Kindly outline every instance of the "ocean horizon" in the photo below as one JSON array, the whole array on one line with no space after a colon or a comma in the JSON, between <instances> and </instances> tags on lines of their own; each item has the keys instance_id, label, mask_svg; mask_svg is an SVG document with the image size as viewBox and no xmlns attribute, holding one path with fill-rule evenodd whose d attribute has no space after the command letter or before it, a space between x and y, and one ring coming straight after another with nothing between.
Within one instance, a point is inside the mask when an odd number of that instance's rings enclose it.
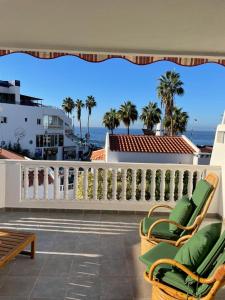
<instances>
[{"instance_id":1,"label":"ocean horizon","mask_svg":"<svg viewBox=\"0 0 225 300\"><path fill-rule=\"evenodd\" d=\"M214 141L215 133L215 131L214 131L189 130L184 133L194 144L199 145L213 145ZM105 136L108 131L106 128L102 127L90 127L90 139L92 143L96 144L96 146L100 147L104 147L105 143ZM118 128L114 130L115 135L116 134L126 134L128 129L124 128ZM130 134L143 134L143 133L142 129L135 128L131 128L130 130ZM85 128L82 128L82 131L83 137L87 131L87 128L83 127ZM75 126L75 134L79 135L79 128Z\"/></svg>"}]
</instances>

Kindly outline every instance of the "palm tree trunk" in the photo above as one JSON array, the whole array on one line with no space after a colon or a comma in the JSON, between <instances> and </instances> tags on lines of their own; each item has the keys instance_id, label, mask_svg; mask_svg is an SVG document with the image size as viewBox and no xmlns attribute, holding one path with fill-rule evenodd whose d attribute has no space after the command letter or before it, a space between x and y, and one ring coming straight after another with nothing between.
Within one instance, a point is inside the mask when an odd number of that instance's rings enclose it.
<instances>
[{"instance_id":1,"label":"palm tree trunk","mask_svg":"<svg viewBox=\"0 0 225 300\"><path fill-rule=\"evenodd\" d=\"M128 136L130 132L129 131L129 126L128 124L127 130Z\"/></svg>"},{"instance_id":2,"label":"palm tree trunk","mask_svg":"<svg viewBox=\"0 0 225 300\"><path fill-rule=\"evenodd\" d=\"M88 135L89 133L89 120L90 114L88 114Z\"/></svg>"},{"instance_id":3,"label":"palm tree trunk","mask_svg":"<svg viewBox=\"0 0 225 300\"><path fill-rule=\"evenodd\" d=\"M82 133L81 120L80 121L80 138L82 138Z\"/></svg>"}]
</instances>

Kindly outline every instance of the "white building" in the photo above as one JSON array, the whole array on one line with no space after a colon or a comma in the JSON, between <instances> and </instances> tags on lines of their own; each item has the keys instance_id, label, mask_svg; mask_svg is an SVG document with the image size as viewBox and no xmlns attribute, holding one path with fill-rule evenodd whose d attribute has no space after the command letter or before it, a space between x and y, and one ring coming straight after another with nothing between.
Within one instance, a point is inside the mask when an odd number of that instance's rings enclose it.
<instances>
[{"instance_id":1,"label":"white building","mask_svg":"<svg viewBox=\"0 0 225 300\"><path fill-rule=\"evenodd\" d=\"M183 164L209 164L210 156L204 153L197 147L185 136L172 137L168 136L131 135L115 135L107 134L106 137L105 148L92 152L91 161L118 162L152 163L160 163Z\"/></svg>"},{"instance_id":2,"label":"white building","mask_svg":"<svg viewBox=\"0 0 225 300\"><path fill-rule=\"evenodd\" d=\"M59 160L65 159L78 160L83 150L78 144L76 137L73 133L72 121L65 113L64 111L58 108L42 105L42 100L34 97L20 94L20 81L17 80L13 81L0 81L0 143L3 148L10 143L12 145L19 143L23 150L27 150L38 159Z\"/></svg>"}]
</instances>

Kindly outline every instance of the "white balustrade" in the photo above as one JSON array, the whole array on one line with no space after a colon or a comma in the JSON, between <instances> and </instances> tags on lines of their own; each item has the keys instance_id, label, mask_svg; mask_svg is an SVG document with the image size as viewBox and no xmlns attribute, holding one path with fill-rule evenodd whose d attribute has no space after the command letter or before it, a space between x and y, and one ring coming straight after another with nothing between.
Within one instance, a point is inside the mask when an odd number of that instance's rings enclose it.
<instances>
[{"instance_id":1,"label":"white balustrade","mask_svg":"<svg viewBox=\"0 0 225 300\"><path fill-rule=\"evenodd\" d=\"M16 161L18 176L20 184L18 188L20 191L19 195L10 200L10 206L14 207L47 208L79 209L136 210L148 210L150 206L158 201L166 203L168 200L172 205L182 196L184 192L190 196L197 180L205 176L206 172L211 171L215 172L220 175L221 171L219 167L191 165L161 164L119 163L103 163L63 161ZM11 170L13 162L10 162Z\"/></svg>"}]
</instances>

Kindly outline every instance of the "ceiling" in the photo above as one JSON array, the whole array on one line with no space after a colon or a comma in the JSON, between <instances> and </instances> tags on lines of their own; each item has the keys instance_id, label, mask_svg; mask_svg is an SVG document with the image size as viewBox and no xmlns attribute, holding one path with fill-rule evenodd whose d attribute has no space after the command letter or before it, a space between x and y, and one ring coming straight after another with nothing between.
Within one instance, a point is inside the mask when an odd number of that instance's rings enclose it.
<instances>
[{"instance_id":1,"label":"ceiling","mask_svg":"<svg viewBox=\"0 0 225 300\"><path fill-rule=\"evenodd\" d=\"M15 0L0 0L1 7L0 12L0 49L36 50L61 51L72 52L76 51L85 52L130 54L195 56L206 57L218 57L225 58L225 0L219 0L91 0Z\"/></svg>"}]
</instances>

